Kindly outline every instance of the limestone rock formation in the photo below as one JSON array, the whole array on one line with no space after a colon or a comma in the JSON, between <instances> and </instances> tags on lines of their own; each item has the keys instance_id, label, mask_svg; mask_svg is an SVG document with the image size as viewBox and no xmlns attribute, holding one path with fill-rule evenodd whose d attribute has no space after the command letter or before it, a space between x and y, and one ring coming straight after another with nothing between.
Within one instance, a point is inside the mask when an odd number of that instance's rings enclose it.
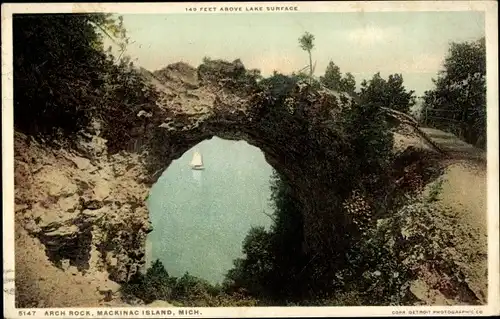
<instances>
[{"instance_id":1,"label":"limestone rock formation","mask_svg":"<svg viewBox=\"0 0 500 319\"><path fill-rule=\"evenodd\" d=\"M141 174L137 156L125 156L118 154L87 158L73 151L49 149L26 136L15 133L15 201L16 221L44 244L50 260L59 267L73 266L83 273L93 269L107 270L114 281L126 281L134 272L144 253L142 243L151 229L144 201L148 192L148 187L136 181Z\"/></svg>"},{"instance_id":2,"label":"limestone rock formation","mask_svg":"<svg viewBox=\"0 0 500 319\"><path fill-rule=\"evenodd\" d=\"M335 180L336 153L327 151L334 146L341 150L343 141L332 131L315 132L312 128L320 124L316 115L324 111L332 118L351 102L335 93L327 91L311 92L299 82L287 101L287 113L276 113L275 109L262 107L273 103L272 97L251 90L254 79L248 77L240 60L230 63L211 61L197 69L183 63L177 63L152 73L142 69L143 75L157 87L162 96L155 108L146 108L138 112L134 130L134 138L128 141L128 149L114 154L108 151L106 141L99 136L99 122L91 135L78 137L78 149L51 149L22 134L15 134L15 221L45 246L47 256L55 266L67 269L71 266L82 274L97 270L106 272L112 281L125 282L144 265L146 236L151 229L145 200L152 185L171 162L196 144L214 136L235 140L244 140L262 150L269 164L288 178L302 203L305 213L306 240L310 246L329 244L319 241L318 231L332 232L331 241L338 240L334 226L344 223L344 218L331 210L335 198L331 192L342 191L339 187L344 181ZM438 148L427 140L408 116L387 110L387 117L393 122L396 135L396 150L403 152L409 144L439 154Z\"/></svg>"}]
</instances>

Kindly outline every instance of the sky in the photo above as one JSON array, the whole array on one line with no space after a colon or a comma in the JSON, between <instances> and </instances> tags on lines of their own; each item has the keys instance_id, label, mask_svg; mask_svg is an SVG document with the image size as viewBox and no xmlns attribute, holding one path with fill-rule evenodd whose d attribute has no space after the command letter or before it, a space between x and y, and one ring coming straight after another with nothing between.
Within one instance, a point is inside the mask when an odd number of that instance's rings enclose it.
<instances>
[{"instance_id":1,"label":"sky","mask_svg":"<svg viewBox=\"0 0 500 319\"><path fill-rule=\"evenodd\" d=\"M402 73L406 87L416 92L419 96L432 87L432 79L441 68L450 42L475 40L485 35L485 18L482 12L359 12L304 13L290 12L274 13L202 14L124 14L124 25L132 42L125 52L139 65L151 71L161 69L169 64L182 61L197 67L205 56L215 59L233 60L240 58L247 68L259 68L264 76L271 74L274 70L284 73L290 73L299 70L308 64L308 55L299 47L298 38L307 31L315 36L315 47L311 53L316 64L316 76L322 75L328 63L332 61L339 66L342 73L351 72L355 77L358 84L364 79L369 79L378 71L384 77L394 73Z\"/></svg>"}]
</instances>

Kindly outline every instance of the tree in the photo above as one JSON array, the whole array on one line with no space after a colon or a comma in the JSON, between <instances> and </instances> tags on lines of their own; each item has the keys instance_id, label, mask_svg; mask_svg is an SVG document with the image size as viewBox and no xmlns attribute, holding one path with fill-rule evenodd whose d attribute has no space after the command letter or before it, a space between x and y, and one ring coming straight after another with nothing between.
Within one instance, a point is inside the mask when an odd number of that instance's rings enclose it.
<instances>
[{"instance_id":1,"label":"tree","mask_svg":"<svg viewBox=\"0 0 500 319\"><path fill-rule=\"evenodd\" d=\"M354 94L356 89L356 82L354 77L351 73L347 72L345 75L345 77L341 79L341 91L346 92L350 94Z\"/></svg>"},{"instance_id":2,"label":"tree","mask_svg":"<svg viewBox=\"0 0 500 319\"><path fill-rule=\"evenodd\" d=\"M242 288L248 290L251 294L263 296L268 295L269 288L273 275L273 257L271 246L271 234L262 227L252 227L245 238L243 244L242 250L245 257L234 260L234 268L228 271L224 284L228 291L235 290Z\"/></svg>"},{"instance_id":3,"label":"tree","mask_svg":"<svg viewBox=\"0 0 500 319\"><path fill-rule=\"evenodd\" d=\"M101 122L102 134L108 141L110 149L123 149L131 138L131 129L137 122L137 114L143 105L152 105L156 99L156 94L150 85L146 85L128 57L123 55L128 40L122 19L109 14L39 14L35 15L14 15L13 20L14 92L14 124L16 129L36 137L45 137L49 141L58 141L65 140L70 143L75 141L74 135L83 130L88 130L91 123L96 120ZM121 52L118 58L113 57L109 50L105 52L103 42L104 37L110 37L119 47Z\"/></svg>"},{"instance_id":4,"label":"tree","mask_svg":"<svg viewBox=\"0 0 500 319\"><path fill-rule=\"evenodd\" d=\"M300 46L303 50L308 52L309 58L309 67L310 71L309 74L311 79L312 79L313 73L312 58L311 51L314 47L314 43L313 42L315 38L311 33L307 32L305 32L303 36L299 38L299 42Z\"/></svg>"},{"instance_id":5,"label":"tree","mask_svg":"<svg viewBox=\"0 0 500 319\"><path fill-rule=\"evenodd\" d=\"M161 279L169 277L168 273L164 266L159 259L156 259L152 264L150 268L148 268L146 273L148 277Z\"/></svg>"},{"instance_id":6,"label":"tree","mask_svg":"<svg viewBox=\"0 0 500 319\"><path fill-rule=\"evenodd\" d=\"M424 113L427 113L427 124L456 134L467 142L484 148L486 144L486 54L485 37L475 41L459 43L451 43L441 71L438 74L437 79L433 79L435 88L424 93Z\"/></svg>"},{"instance_id":7,"label":"tree","mask_svg":"<svg viewBox=\"0 0 500 319\"><path fill-rule=\"evenodd\" d=\"M104 80L99 70L106 67L106 57L102 49L102 38L95 30L95 24L105 30L107 16L99 14L95 15L18 15L13 17L14 95L14 123L17 128L29 133L40 134L53 134L55 130L60 129L67 132L77 130L88 124L89 118L82 106L86 105L92 107L98 103L98 97L93 92L99 89Z\"/></svg>"},{"instance_id":8,"label":"tree","mask_svg":"<svg viewBox=\"0 0 500 319\"><path fill-rule=\"evenodd\" d=\"M274 207L274 211L272 217L274 222L270 230L266 231L263 227L253 227L248 233L243 243L243 251L245 257L234 260L234 267L227 273L225 286L231 291L242 287L248 290L251 294L268 299L276 300L296 297L302 292L301 286L303 282L299 281L298 276L307 261L302 250L303 232L303 224L302 213L297 199L293 196L291 187L284 177L274 171L271 180L271 201Z\"/></svg>"},{"instance_id":9,"label":"tree","mask_svg":"<svg viewBox=\"0 0 500 319\"><path fill-rule=\"evenodd\" d=\"M401 74L394 74L389 76L388 81L382 78L378 71L369 81L364 80L361 84L361 91L360 96L362 104L375 104L379 106L391 108L403 112L408 113L410 109L415 103L414 90L407 91L403 84L403 78Z\"/></svg>"},{"instance_id":10,"label":"tree","mask_svg":"<svg viewBox=\"0 0 500 319\"><path fill-rule=\"evenodd\" d=\"M321 84L330 89L335 91L344 92L354 95L356 87L356 82L354 77L351 73L347 72L344 77L343 77L339 67L332 61L330 61L325 71L324 76L321 76L320 79Z\"/></svg>"},{"instance_id":11,"label":"tree","mask_svg":"<svg viewBox=\"0 0 500 319\"><path fill-rule=\"evenodd\" d=\"M325 71L325 75L320 77L320 81L323 85L332 90L339 91L342 85L341 80L342 82L342 75L340 71L340 68L332 61L330 61Z\"/></svg>"},{"instance_id":12,"label":"tree","mask_svg":"<svg viewBox=\"0 0 500 319\"><path fill-rule=\"evenodd\" d=\"M141 299L147 303L157 300L169 300L173 294L173 286L175 286L176 278L170 277L160 260L156 260L147 270L145 274L137 273L130 281L123 284L121 290L122 295L127 299L134 297Z\"/></svg>"}]
</instances>

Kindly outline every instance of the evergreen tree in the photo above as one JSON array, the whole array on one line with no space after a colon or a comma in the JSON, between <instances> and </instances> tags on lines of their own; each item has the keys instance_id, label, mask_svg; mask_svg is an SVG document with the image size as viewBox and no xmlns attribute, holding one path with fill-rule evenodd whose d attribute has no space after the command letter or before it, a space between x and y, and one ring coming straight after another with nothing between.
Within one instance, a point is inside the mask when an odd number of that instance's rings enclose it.
<instances>
[{"instance_id":1,"label":"evergreen tree","mask_svg":"<svg viewBox=\"0 0 500 319\"><path fill-rule=\"evenodd\" d=\"M361 84L361 92L360 94L361 104L375 104L382 107L388 107L403 112L408 113L410 109L415 103L414 90L407 91L403 84L403 78L401 74L394 74L389 76L388 80L383 79L378 71L369 81L364 80Z\"/></svg>"},{"instance_id":2,"label":"evergreen tree","mask_svg":"<svg viewBox=\"0 0 500 319\"><path fill-rule=\"evenodd\" d=\"M325 75L320 77L320 81L323 85L332 90L339 91L341 90L342 85L341 80L342 82L342 75L340 71L340 68L332 61L330 61L325 71Z\"/></svg>"},{"instance_id":3,"label":"evergreen tree","mask_svg":"<svg viewBox=\"0 0 500 319\"><path fill-rule=\"evenodd\" d=\"M330 61L325 71L325 75L320 77L320 83L326 87L332 90L340 92L345 92L351 95L355 95L356 86L356 82L354 76L348 72L343 77L339 67L332 61Z\"/></svg>"}]
</instances>

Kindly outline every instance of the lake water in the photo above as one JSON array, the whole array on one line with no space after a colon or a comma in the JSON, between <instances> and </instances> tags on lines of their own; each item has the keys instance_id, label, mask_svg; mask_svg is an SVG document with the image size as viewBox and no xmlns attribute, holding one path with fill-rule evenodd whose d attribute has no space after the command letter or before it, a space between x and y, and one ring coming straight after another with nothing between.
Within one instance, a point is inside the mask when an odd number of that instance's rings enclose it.
<instances>
[{"instance_id":1,"label":"lake water","mask_svg":"<svg viewBox=\"0 0 500 319\"><path fill-rule=\"evenodd\" d=\"M192 275L206 279L213 283L222 282L225 274L233 265L233 259L242 256L242 242L251 226L270 226L272 220L262 212L271 213L269 184L272 168L265 160L262 152L257 148L242 141L230 141L215 137L198 144L188 151L180 158L172 163L152 188L147 202L154 230L148 235L147 262L160 259L171 276L181 276L187 271ZM205 170L200 171L192 170L189 165L195 151L202 153Z\"/></svg>"}]
</instances>

